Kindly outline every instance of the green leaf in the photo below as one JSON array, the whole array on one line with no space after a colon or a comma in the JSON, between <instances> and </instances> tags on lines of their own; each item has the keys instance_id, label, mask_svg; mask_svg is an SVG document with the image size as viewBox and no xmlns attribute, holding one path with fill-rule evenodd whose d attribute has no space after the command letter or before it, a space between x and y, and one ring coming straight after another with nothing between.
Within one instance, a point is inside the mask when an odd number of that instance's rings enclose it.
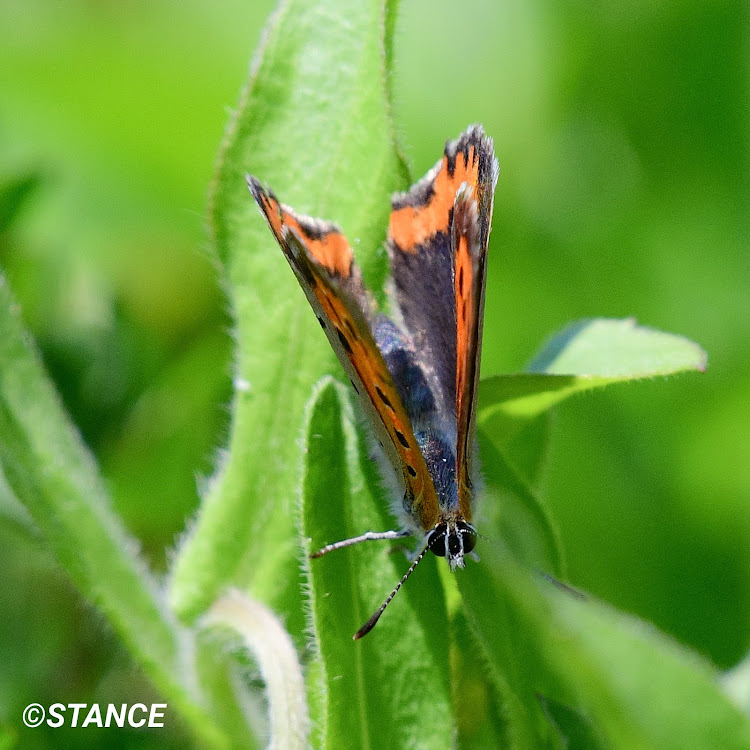
<instances>
[{"instance_id":1,"label":"green leaf","mask_svg":"<svg viewBox=\"0 0 750 750\"><path fill-rule=\"evenodd\" d=\"M40 173L30 172L25 174L16 175L0 180L0 235L10 229L31 197L38 189L42 181Z\"/></svg>"},{"instance_id":2,"label":"green leaf","mask_svg":"<svg viewBox=\"0 0 750 750\"><path fill-rule=\"evenodd\" d=\"M596 731L587 718L577 711L568 706L541 695L537 697L549 721L559 732L564 748L586 748L586 750L609 750L609 746L600 734Z\"/></svg>"},{"instance_id":3,"label":"green leaf","mask_svg":"<svg viewBox=\"0 0 750 750\"><path fill-rule=\"evenodd\" d=\"M38 355L21 323L18 306L13 301L4 278L0 274L0 470L15 498L25 506L40 532L84 597L97 604L170 705L181 713L196 736L208 747L226 747L225 739L186 686L191 684L190 666L180 650L187 637L167 611L157 585L137 553L135 540L129 538L110 508L110 502L93 459L67 417L57 395L44 372Z\"/></svg>"},{"instance_id":4,"label":"green leaf","mask_svg":"<svg viewBox=\"0 0 750 750\"><path fill-rule=\"evenodd\" d=\"M483 565L473 566L458 580L469 618L485 654L501 701L513 712L519 726L517 747L544 747L559 730L560 711L549 712L549 700L567 708L567 718L576 717L577 730L589 738L584 747L661 750L737 750L750 748L750 723L720 690L717 674L708 664L642 622L534 576L516 562L497 543L488 542L483 552Z\"/></svg>"},{"instance_id":5,"label":"green leaf","mask_svg":"<svg viewBox=\"0 0 750 750\"><path fill-rule=\"evenodd\" d=\"M11 750L17 746L18 737L17 736L17 731L0 723L0 750Z\"/></svg>"},{"instance_id":6,"label":"green leaf","mask_svg":"<svg viewBox=\"0 0 750 750\"><path fill-rule=\"evenodd\" d=\"M533 487L537 487L541 480L549 448L551 435L551 412L543 412L534 418L525 421L503 447L503 451L508 461L529 483Z\"/></svg>"},{"instance_id":7,"label":"green leaf","mask_svg":"<svg viewBox=\"0 0 750 750\"><path fill-rule=\"evenodd\" d=\"M612 319L599 319L583 320L569 326L554 337L541 351L527 368L529 372L556 374L570 374L632 379L672 374L689 370L705 371L708 356L698 345L684 337L637 325L633 318L620 320Z\"/></svg>"},{"instance_id":8,"label":"green leaf","mask_svg":"<svg viewBox=\"0 0 750 750\"><path fill-rule=\"evenodd\" d=\"M526 480L508 461L484 431L480 429L480 457L485 486L477 513L480 532L502 540L517 558L529 566L559 577L565 576L565 562L559 534L545 505Z\"/></svg>"},{"instance_id":9,"label":"green leaf","mask_svg":"<svg viewBox=\"0 0 750 750\"><path fill-rule=\"evenodd\" d=\"M243 646L257 664L266 687L265 694L268 708L269 734L269 747L281 750L308 750L309 721L303 674L296 650L291 638L278 619L271 610L235 589L226 593L215 602L202 622L204 626L227 628L240 637Z\"/></svg>"},{"instance_id":10,"label":"green leaf","mask_svg":"<svg viewBox=\"0 0 750 750\"><path fill-rule=\"evenodd\" d=\"M282 201L302 212L338 222L352 242L372 288L379 289L384 275L383 243L388 214L388 194L409 184L405 169L395 150L389 111L387 72L395 1L291 0L282 3L269 23L238 111L228 130L213 191L211 213L215 245L224 268L236 324L236 389L227 459L203 501L197 521L182 543L172 574L171 599L178 613L188 620L204 610L226 583L234 582L286 614L289 631L300 634L303 624L292 508L300 456L298 438L304 408L313 384L325 373L340 369L295 279L245 187L245 173L251 173L271 186Z\"/></svg>"},{"instance_id":11,"label":"green leaf","mask_svg":"<svg viewBox=\"0 0 750 750\"><path fill-rule=\"evenodd\" d=\"M555 336L532 362L527 373L495 376L481 381L479 399L480 442L483 468L489 489L502 497L502 502L493 507L502 508L501 518L492 521L499 535L518 558L533 566L563 576L564 564L557 531L541 500L532 489L540 474L549 437L548 413L550 408L573 394L618 382L705 368L706 356L702 349L685 338L637 326L633 320L614 320L597 319L577 322Z\"/></svg>"},{"instance_id":12,"label":"green leaf","mask_svg":"<svg viewBox=\"0 0 750 750\"><path fill-rule=\"evenodd\" d=\"M18 501L6 479L2 470L2 464L0 461L0 521L7 524L12 527L19 533L28 538L38 538L39 533L28 510Z\"/></svg>"},{"instance_id":13,"label":"green leaf","mask_svg":"<svg viewBox=\"0 0 750 750\"><path fill-rule=\"evenodd\" d=\"M745 714L750 717L750 654L747 654L742 661L737 664L734 668L723 675L722 683L725 691L739 707L741 707Z\"/></svg>"},{"instance_id":14,"label":"green leaf","mask_svg":"<svg viewBox=\"0 0 750 750\"><path fill-rule=\"evenodd\" d=\"M692 370L705 371L708 356L698 345L683 337L638 326L634 320L592 319L573 324L554 336L530 364L526 373L494 376L483 380L480 387L479 420L485 422L498 413L503 415L507 424L502 433L507 436L516 434L519 424L534 418L575 393L602 387L612 383L673 374ZM498 425L493 423L493 435Z\"/></svg>"},{"instance_id":15,"label":"green leaf","mask_svg":"<svg viewBox=\"0 0 750 750\"><path fill-rule=\"evenodd\" d=\"M483 654L469 626L462 608L458 608L452 620L451 671L452 696L458 731L458 747L462 750L485 750L489 748L512 747L511 740L514 729L507 714L501 708L489 679Z\"/></svg>"},{"instance_id":16,"label":"green leaf","mask_svg":"<svg viewBox=\"0 0 750 750\"><path fill-rule=\"evenodd\" d=\"M318 645L308 691L314 695L312 720L317 732L314 744L316 748L452 748L453 728L450 693L448 623L436 564L446 564L430 555L423 559L370 634L355 643L351 637L381 603L409 565L402 552L386 542L365 542L305 562L310 602L310 624ZM345 388L329 378L321 383L309 408L305 438L306 456L302 489L301 531L305 546L311 549L367 531L393 528L373 462L358 436Z\"/></svg>"}]
</instances>

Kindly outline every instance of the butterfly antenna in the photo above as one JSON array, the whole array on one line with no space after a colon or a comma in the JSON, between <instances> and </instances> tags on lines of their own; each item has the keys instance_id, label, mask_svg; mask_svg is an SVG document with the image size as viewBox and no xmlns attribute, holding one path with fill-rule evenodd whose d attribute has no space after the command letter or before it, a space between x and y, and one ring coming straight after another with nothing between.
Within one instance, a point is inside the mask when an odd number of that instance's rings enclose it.
<instances>
[{"instance_id":1,"label":"butterfly antenna","mask_svg":"<svg viewBox=\"0 0 750 750\"><path fill-rule=\"evenodd\" d=\"M429 547L425 546L410 566L406 572L380 607L362 627L353 635L353 640L357 640L365 636L374 628L383 612L405 582L426 554Z\"/></svg>"}]
</instances>

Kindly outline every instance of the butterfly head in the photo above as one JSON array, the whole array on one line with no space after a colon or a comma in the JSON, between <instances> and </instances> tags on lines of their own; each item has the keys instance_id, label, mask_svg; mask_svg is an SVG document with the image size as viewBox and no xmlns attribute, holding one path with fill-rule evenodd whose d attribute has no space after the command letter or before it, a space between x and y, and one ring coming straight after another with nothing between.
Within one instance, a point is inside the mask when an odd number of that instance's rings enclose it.
<instances>
[{"instance_id":1,"label":"butterfly head","mask_svg":"<svg viewBox=\"0 0 750 750\"><path fill-rule=\"evenodd\" d=\"M427 535L427 547L437 556L446 557L452 571L465 566L464 557L474 549L477 539L477 533L473 526L462 519L458 520L451 518L440 522Z\"/></svg>"}]
</instances>

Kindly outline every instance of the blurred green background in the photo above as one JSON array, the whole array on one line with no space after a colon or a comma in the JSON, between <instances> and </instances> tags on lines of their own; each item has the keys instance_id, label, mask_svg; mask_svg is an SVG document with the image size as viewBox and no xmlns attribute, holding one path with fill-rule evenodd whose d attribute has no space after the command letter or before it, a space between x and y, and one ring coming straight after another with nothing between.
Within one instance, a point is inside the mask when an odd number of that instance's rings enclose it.
<instances>
[{"instance_id":1,"label":"blurred green background","mask_svg":"<svg viewBox=\"0 0 750 750\"><path fill-rule=\"evenodd\" d=\"M445 141L476 120L493 136L501 168L491 243L483 373L520 370L547 336L572 320L587 316L636 317L640 323L691 337L709 351L708 373L630 385L574 400L558 410L544 486L567 551L571 581L629 612L637 613L726 669L742 658L750 642L750 255L748 251L748 18L743 3L689 0L584 2L402 0L395 38L395 126L417 178L438 159ZM64 401L103 468L118 511L157 571L166 571L170 551L198 503L198 485L208 475L226 434L231 367L230 317L208 246L204 203L229 109L235 104L272 0L195 0L117 3L100 0L0 0L0 187L15 216L0 215L0 261ZM0 481L0 725L20 734L22 747L176 747L184 740L178 727L154 732L21 732L20 715L27 702L147 702L152 694L101 616L79 598Z\"/></svg>"}]
</instances>

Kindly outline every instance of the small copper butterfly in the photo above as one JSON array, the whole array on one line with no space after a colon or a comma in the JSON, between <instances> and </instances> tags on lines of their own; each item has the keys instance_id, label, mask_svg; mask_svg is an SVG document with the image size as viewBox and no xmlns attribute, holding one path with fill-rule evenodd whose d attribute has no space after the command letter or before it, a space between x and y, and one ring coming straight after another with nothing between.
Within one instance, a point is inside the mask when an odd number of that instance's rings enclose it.
<instances>
[{"instance_id":1,"label":"small copper butterfly","mask_svg":"<svg viewBox=\"0 0 750 750\"><path fill-rule=\"evenodd\" d=\"M475 427L483 317L487 251L498 166L491 140L477 124L447 144L441 161L407 192L393 196L387 244L397 316L395 321L379 312L363 281L347 239L336 225L294 213L253 177L247 178L251 191L294 272L352 384L379 445L385 454L397 488L392 509L402 525L400 531L370 532L323 547L313 557L363 541L418 536L422 543L408 570L376 613L354 635L355 640L367 634L428 550L447 559L451 569L464 566L464 557L474 549L478 535L471 523L479 479Z\"/></svg>"}]
</instances>

